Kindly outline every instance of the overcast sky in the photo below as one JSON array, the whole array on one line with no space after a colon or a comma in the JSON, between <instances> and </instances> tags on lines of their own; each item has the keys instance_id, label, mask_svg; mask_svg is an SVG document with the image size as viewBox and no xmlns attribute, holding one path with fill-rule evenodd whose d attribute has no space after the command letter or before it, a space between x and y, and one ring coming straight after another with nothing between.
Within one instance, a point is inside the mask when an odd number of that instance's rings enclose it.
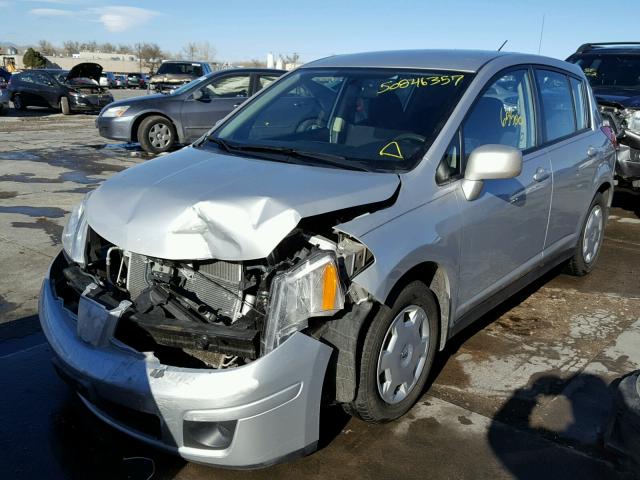
<instances>
[{"instance_id":1,"label":"overcast sky","mask_svg":"<svg viewBox=\"0 0 640 480\"><path fill-rule=\"evenodd\" d=\"M364 0L246 0L240 1L144 0L130 3L89 0L0 0L0 16L3 20L0 32L0 41L27 44L44 39L61 46L64 40L92 41L117 43L156 42L165 50L176 52L187 42L207 40L214 45L221 60L264 59L269 51L284 54L299 52L305 61L333 54L361 51L419 48L456 48L497 49L504 40L509 40L504 50L537 53L543 13L545 20L541 54L564 59L582 43L590 41L639 40L640 0L619 0L614 3L591 0L533 0L527 1L449 0L440 2L429 0L384 1Z\"/></svg>"}]
</instances>

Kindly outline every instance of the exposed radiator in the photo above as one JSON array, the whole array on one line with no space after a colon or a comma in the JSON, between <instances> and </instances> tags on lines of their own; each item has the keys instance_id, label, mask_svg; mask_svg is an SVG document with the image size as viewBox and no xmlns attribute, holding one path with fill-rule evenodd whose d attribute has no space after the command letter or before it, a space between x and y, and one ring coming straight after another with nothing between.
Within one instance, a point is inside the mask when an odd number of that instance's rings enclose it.
<instances>
[{"instance_id":1,"label":"exposed radiator","mask_svg":"<svg viewBox=\"0 0 640 480\"><path fill-rule=\"evenodd\" d=\"M196 268L200 274L188 275L184 288L188 291L194 293L201 302L209 306L218 314L234 320L240 316L242 304L242 292L241 288L242 274L242 263L219 261L212 261L207 263L200 263ZM144 256L131 252L129 260L127 286L132 299L136 298L148 285L146 278L146 272L147 264Z\"/></svg>"}]
</instances>

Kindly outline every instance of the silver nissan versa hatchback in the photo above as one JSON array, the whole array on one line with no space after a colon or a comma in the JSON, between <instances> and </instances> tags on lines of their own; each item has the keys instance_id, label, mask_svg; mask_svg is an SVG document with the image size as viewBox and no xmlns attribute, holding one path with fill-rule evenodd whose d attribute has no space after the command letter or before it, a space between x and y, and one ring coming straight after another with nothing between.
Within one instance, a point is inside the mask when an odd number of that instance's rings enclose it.
<instances>
[{"instance_id":1,"label":"silver nissan versa hatchback","mask_svg":"<svg viewBox=\"0 0 640 480\"><path fill-rule=\"evenodd\" d=\"M372 423L394 420L408 411L421 395L436 354L453 335L544 272L563 262L572 275L588 274L597 261L612 195L615 154L611 131L603 127L589 86L579 66L534 55L462 51L399 51L336 56L313 62L285 75L229 115L192 146L126 170L103 183L75 208L63 233L64 252L55 259L42 286L39 315L60 375L75 387L86 406L106 422L139 439L172 450L188 460L231 467L259 467L313 451L318 442L320 405L340 403L352 414Z\"/></svg>"}]
</instances>

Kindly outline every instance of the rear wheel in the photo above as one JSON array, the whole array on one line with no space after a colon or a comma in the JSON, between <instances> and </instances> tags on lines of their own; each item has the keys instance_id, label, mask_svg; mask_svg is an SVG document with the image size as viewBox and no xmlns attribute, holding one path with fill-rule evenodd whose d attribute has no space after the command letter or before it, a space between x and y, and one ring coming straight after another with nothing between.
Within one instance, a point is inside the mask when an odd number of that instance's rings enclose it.
<instances>
[{"instance_id":1,"label":"rear wheel","mask_svg":"<svg viewBox=\"0 0 640 480\"><path fill-rule=\"evenodd\" d=\"M366 334L361 358L360 373L356 399L344 407L347 412L371 423L381 423L396 419L406 413L415 403L421 395L431 369L437 347L438 331L438 311L435 296L422 282L416 281L410 283L400 292L391 308L383 308L375 316Z\"/></svg>"},{"instance_id":2,"label":"rear wheel","mask_svg":"<svg viewBox=\"0 0 640 480\"><path fill-rule=\"evenodd\" d=\"M70 115L71 111L69 101L67 97L61 97L60 101L60 105L61 111L64 115Z\"/></svg>"},{"instance_id":3,"label":"rear wheel","mask_svg":"<svg viewBox=\"0 0 640 480\"><path fill-rule=\"evenodd\" d=\"M137 134L139 142L144 150L151 153L160 153L168 151L174 144L176 140L176 133L173 124L165 117L154 115L143 120L139 125Z\"/></svg>"},{"instance_id":4,"label":"rear wheel","mask_svg":"<svg viewBox=\"0 0 640 480\"><path fill-rule=\"evenodd\" d=\"M18 94L13 97L12 101L15 109L20 111L24 111L25 110L27 106L23 101L22 96Z\"/></svg>"},{"instance_id":5,"label":"rear wheel","mask_svg":"<svg viewBox=\"0 0 640 480\"><path fill-rule=\"evenodd\" d=\"M576 276L583 276L589 273L594 267L599 255L604 236L604 230L607 217L606 202L602 193L598 193L594 198L591 204L581 231L580 237L573 256L567 265L567 273Z\"/></svg>"}]
</instances>

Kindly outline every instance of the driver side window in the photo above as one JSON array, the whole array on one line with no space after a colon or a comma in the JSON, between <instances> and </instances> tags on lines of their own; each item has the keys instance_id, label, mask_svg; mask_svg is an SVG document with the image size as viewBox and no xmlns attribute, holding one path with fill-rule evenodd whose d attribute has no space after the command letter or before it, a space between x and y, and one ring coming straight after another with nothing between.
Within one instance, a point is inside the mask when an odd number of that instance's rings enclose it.
<instances>
[{"instance_id":1,"label":"driver side window","mask_svg":"<svg viewBox=\"0 0 640 480\"><path fill-rule=\"evenodd\" d=\"M483 145L490 144L497 144L509 146L524 150L536 146L533 99L529 74L527 69L508 71L489 86L473 107L463 124L463 147L465 162L473 150Z\"/></svg>"},{"instance_id":2,"label":"driver side window","mask_svg":"<svg viewBox=\"0 0 640 480\"><path fill-rule=\"evenodd\" d=\"M249 97L250 82L250 75L238 75L236 76L230 76L219 79L209 84L203 88L203 92L211 98L224 98Z\"/></svg>"}]
</instances>

